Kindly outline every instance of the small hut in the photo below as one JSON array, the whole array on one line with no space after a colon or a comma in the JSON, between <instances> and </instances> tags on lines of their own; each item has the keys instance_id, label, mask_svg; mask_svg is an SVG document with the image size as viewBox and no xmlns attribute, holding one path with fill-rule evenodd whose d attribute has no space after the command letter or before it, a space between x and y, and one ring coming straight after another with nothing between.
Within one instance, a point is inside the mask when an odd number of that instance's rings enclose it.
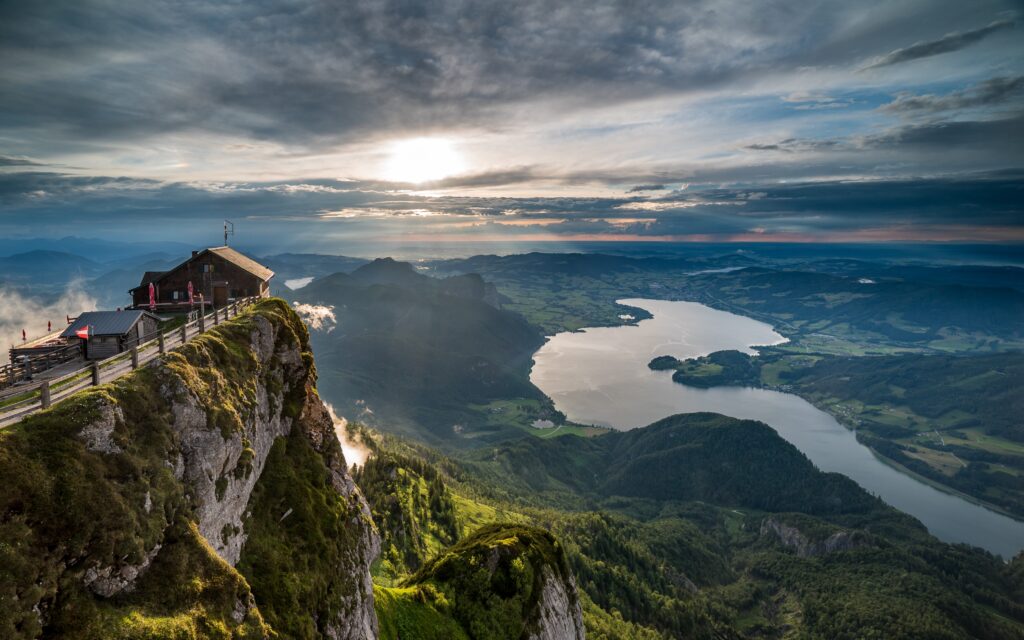
<instances>
[{"instance_id":1,"label":"small hut","mask_svg":"<svg viewBox=\"0 0 1024 640\"><path fill-rule=\"evenodd\" d=\"M70 339L79 338L84 344L84 354L87 359L103 359L127 350L155 337L160 320L157 316L143 310L125 310L121 311L95 311L83 313L61 333L60 337ZM79 330L89 327L87 340L78 335Z\"/></svg>"}]
</instances>

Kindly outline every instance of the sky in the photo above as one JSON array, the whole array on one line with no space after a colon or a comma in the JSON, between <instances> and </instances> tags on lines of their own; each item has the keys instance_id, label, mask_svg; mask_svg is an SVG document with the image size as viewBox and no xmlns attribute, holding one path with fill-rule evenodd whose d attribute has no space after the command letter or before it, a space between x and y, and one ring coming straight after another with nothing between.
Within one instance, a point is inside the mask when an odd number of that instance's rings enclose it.
<instances>
[{"instance_id":1,"label":"sky","mask_svg":"<svg viewBox=\"0 0 1024 640\"><path fill-rule=\"evenodd\" d=\"M9 0L0 7L0 235L10 238L81 236L219 243L222 218L233 220L239 238L257 245L330 253L379 244L440 245L447 243L635 241L850 242L1024 242L1024 3L998 0L946 0L606 2L599 0L552 2L222 1Z\"/></svg>"}]
</instances>

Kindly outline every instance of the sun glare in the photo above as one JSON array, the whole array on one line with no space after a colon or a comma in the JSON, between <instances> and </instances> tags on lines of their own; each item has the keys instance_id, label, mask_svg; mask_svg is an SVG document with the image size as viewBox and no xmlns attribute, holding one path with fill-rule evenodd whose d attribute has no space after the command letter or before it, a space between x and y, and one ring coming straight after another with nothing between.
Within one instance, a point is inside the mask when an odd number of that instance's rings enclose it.
<instances>
[{"instance_id":1,"label":"sun glare","mask_svg":"<svg viewBox=\"0 0 1024 640\"><path fill-rule=\"evenodd\" d=\"M451 141L443 138L416 138L394 142L391 147L388 160L385 167L385 179L398 182L420 183L438 180L461 172L464 167L463 159Z\"/></svg>"}]
</instances>

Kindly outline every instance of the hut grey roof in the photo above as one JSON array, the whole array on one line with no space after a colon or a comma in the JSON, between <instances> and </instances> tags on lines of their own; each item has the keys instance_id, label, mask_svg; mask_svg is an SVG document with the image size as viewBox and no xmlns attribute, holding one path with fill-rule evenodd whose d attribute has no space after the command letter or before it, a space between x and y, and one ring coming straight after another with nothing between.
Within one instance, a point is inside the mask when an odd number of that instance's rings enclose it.
<instances>
[{"instance_id":1,"label":"hut grey roof","mask_svg":"<svg viewBox=\"0 0 1024 640\"><path fill-rule=\"evenodd\" d=\"M157 316L141 310L125 310L123 311L99 311L85 312L79 315L77 319L62 332L60 337L74 337L77 330L88 325L92 326L92 335L122 335L130 331L143 316L149 316L159 321Z\"/></svg>"}]
</instances>

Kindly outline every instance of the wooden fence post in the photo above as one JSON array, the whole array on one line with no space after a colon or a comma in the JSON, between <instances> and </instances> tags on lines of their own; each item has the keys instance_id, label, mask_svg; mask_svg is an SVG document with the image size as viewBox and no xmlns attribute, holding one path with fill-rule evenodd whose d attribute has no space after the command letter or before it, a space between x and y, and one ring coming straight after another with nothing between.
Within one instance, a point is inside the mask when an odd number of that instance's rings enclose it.
<instances>
[{"instance_id":1,"label":"wooden fence post","mask_svg":"<svg viewBox=\"0 0 1024 640\"><path fill-rule=\"evenodd\" d=\"M202 311L199 317L199 332L201 333L205 331L205 315Z\"/></svg>"},{"instance_id":2,"label":"wooden fence post","mask_svg":"<svg viewBox=\"0 0 1024 640\"><path fill-rule=\"evenodd\" d=\"M214 306L213 313L213 317L214 325L218 325L219 323L219 310L215 307Z\"/></svg>"},{"instance_id":3,"label":"wooden fence post","mask_svg":"<svg viewBox=\"0 0 1024 640\"><path fill-rule=\"evenodd\" d=\"M161 355L165 353L165 337L163 332L159 332L157 337L158 341L158 350Z\"/></svg>"},{"instance_id":4,"label":"wooden fence post","mask_svg":"<svg viewBox=\"0 0 1024 640\"><path fill-rule=\"evenodd\" d=\"M132 369L137 369L139 365L139 354L137 346L133 346L130 352Z\"/></svg>"},{"instance_id":5,"label":"wooden fence post","mask_svg":"<svg viewBox=\"0 0 1024 640\"><path fill-rule=\"evenodd\" d=\"M181 334L182 344L185 344L187 341L187 321L186 324L182 325L181 330Z\"/></svg>"},{"instance_id":6,"label":"wooden fence post","mask_svg":"<svg viewBox=\"0 0 1024 640\"><path fill-rule=\"evenodd\" d=\"M51 403L51 398L49 380L44 380L41 384L40 388L41 400L41 405L43 409L49 408Z\"/></svg>"},{"instance_id":7,"label":"wooden fence post","mask_svg":"<svg viewBox=\"0 0 1024 640\"><path fill-rule=\"evenodd\" d=\"M100 383L100 371L98 362L93 361L92 366L92 385L97 387Z\"/></svg>"}]
</instances>

